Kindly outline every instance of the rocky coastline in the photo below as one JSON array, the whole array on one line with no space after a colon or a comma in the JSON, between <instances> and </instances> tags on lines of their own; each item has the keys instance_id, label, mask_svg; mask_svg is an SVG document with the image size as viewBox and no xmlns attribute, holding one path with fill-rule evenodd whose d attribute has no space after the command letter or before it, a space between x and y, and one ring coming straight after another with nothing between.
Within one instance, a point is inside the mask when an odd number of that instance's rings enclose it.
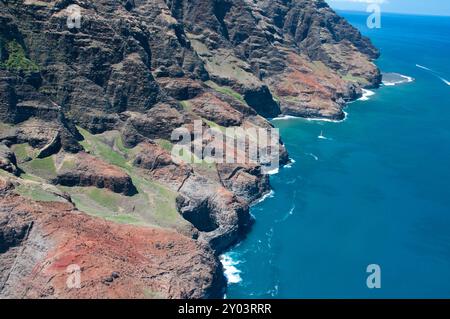
<instances>
[{"instance_id":1,"label":"rocky coastline","mask_svg":"<svg viewBox=\"0 0 450 319\"><path fill-rule=\"evenodd\" d=\"M173 130L183 128L192 133L194 121L200 121L204 127L222 131L228 128L273 128L268 119L283 115L340 120L346 103L361 96L363 88L378 87L382 76L373 62L379 55L378 50L352 26L332 11L323 0L193 0L124 0L120 1L50 0L0 1L0 298L217 298L222 296L227 285L218 256L245 236L252 226L249 206L270 191L270 181L260 164L242 164L177 163L171 156ZM82 285L74 289L67 286L70 266L79 267ZM281 142L280 147L280 166L289 163L288 153Z\"/></svg>"}]
</instances>

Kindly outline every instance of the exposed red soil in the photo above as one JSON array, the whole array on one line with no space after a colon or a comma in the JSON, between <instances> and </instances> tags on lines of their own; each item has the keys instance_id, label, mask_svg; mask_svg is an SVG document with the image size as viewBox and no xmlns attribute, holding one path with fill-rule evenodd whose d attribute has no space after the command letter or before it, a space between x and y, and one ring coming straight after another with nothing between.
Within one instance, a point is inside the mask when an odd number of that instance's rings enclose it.
<instances>
[{"instance_id":1,"label":"exposed red soil","mask_svg":"<svg viewBox=\"0 0 450 319\"><path fill-rule=\"evenodd\" d=\"M214 297L220 296L223 283L219 263L211 251L194 240L170 230L117 224L89 216L73 209L72 204L35 202L13 194L0 196L0 234L12 239L19 233L17 229L27 229L27 233L15 241L9 240L0 255L0 267L10 274L8 279L0 278L0 296L6 297L39 298L191 298ZM80 288L71 288L66 285L71 275L68 271L71 265L79 266L81 283ZM14 276L19 271L21 276Z\"/></svg>"}]
</instances>

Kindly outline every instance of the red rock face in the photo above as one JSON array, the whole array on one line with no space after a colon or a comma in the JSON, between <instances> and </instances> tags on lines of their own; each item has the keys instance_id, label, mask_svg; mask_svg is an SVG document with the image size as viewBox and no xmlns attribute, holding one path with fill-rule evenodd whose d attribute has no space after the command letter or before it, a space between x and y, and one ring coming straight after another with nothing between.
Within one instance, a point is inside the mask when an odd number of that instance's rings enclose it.
<instances>
[{"instance_id":1,"label":"red rock face","mask_svg":"<svg viewBox=\"0 0 450 319\"><path fill-rule=\"evenodd\" d=\"M0 236L2 240L0 247L0 298L124 298L189 298L220 297L224 286L220 265L210 249L174 231L117 224L94 218L75 210L71 204L34 202L12 194L0 197ZM79 273L80 287L67 286L72 280ZM79 272L72 272L78 268Z\"/></svg>"},{"instance_id":2,"label":"red rock face","mask_svg":"<svg viewBox=\"0 0 450 319\"><path fill-rule=\"evenodd\" d=\"M197 114L203 117L220 125L227 126L237 126L241 124L242 120L242 114L236 110L231 106L214 95L210 93L205 93L189 101L192 107L192 111Z\"/></svg>"},{"instance_id":3,"label":"red rock face","mask_svg":"<svg viewBox=\"0 0 450 319\"><path fill-rule=\"evenodd\" d=\"M129 175L117 167L109 164L96 157L90 155L81 151L74 159L74 168L63 169L59 172L54 182L64 186L94 186L100 188L106 188L117 193L122 193L126 195L132 195L136 193L136 190Z\"/></svg>"},{"instance_id":4,"label":"red rock face","mask_svg":"<svg viewBox=\"0 0 450 319\"><path fill-rule=\"evenodd\" d=\"M159 181L163 182L176 190L178 190L186 179L192 173L192 169L187 165L173 163L171 154L166 150L156 144L144 142L144 143L139 144L139 151L136 155L133 161L134 166L142 168L146 174Z\"/></svg>"},{"instance_id":5,"label":"red rock face","mask_svg":"<svg viewBox=\"0 0 450 319\"><path fill-rule=\"evenodd\" d=\"M343 116L342 107L344 103L343 96L351 96L346 82L333 71L328 69L325 71L319 62L312 63L303 57L292 52L287 59L288 66L283 74L275 77L272 81L272 86L276 95L280 98L283 113L289 115L311 117L339 118Z\"/></svg>"}]
</instances>

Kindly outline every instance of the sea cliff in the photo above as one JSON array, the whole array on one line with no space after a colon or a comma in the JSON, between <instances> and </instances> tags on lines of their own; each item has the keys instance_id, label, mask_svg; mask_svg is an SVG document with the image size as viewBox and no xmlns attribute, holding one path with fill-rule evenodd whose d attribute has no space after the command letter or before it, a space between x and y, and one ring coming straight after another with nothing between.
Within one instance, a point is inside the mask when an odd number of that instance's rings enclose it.
<instances>
[{"instance_id":1,"label":"sea cliff","mask_svg":"<svg viewBox=\"0 0 450 319\"><path fill-rule=\"evenodd\" d=\"M204 126L217 128L242 127L272 128L268 119L282 115L335 119L343 119L345 103L361 96L363 88L379 86L380 72L372 61L380 55L370 42L321 0L260 0L206 0L40 1L0 1L0 239L0 296L30 298L106 298L121 297L204 298L221 296L226 285L217 255L242 238L252 225L248 206L270 190L269 178L258 164L186 164L174 162L171 156L171 132L181 127L191 130L193 121L202 121ZM82 285L75 290L66 286L67 266L80 265ZM280 145L280 164L289 162L288 152Z\"/></svg>"}]
</instances>

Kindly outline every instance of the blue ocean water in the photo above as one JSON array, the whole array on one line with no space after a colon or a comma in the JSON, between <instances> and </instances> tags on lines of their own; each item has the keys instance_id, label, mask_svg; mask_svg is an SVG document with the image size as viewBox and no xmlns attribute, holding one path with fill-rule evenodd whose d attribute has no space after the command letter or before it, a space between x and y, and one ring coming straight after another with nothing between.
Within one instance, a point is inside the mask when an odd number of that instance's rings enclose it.
<instances>
[{"instance_id":1,"label":"blue ocean water","mask_svg":"<svg viewBox=\"0 0 450 319\"><path fill-rule=\"evenodd\" d=\"M339 12L371 39L383 54L377 63L383 72L395 72L415 78L414 82L395 86L383 86L367 101L357 101L347 106L348 119L340 123L309 121L301 119L274 120L295 163L270 178L275 194L251 209L257 221L250 235L228 254L228 264L234 262L228 273L231 280L227 294L229 298L429 298L450 297L450 85L444 81L450 80L450 18L383 14L382 28L369 30L365 27L366 13ZM368 289L366 283L368 264L378 264L381 268L381 289ZM318 139L322 131L326 139Z\"/></svg>"}]
</instances>

